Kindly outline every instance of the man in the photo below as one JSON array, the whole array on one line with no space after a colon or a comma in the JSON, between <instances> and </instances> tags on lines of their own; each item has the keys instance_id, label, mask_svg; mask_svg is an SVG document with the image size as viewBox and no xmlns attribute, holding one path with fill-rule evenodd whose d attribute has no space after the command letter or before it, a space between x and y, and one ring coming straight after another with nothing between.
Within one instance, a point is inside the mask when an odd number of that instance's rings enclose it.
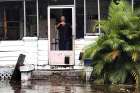
<instances>
[{"instance_id":1,"label":"man","mask_svg":"<svg viewBox=\"0 0 140 93\"><path fill-rule=\"evenodd\" d=\"M59 32L59 50L72 50L72 29L70 24L66 23L65 16L61 16L60 18L60 22L58 22L57 26L56 24L57 29Z\"/></svg>"}]
</instances>

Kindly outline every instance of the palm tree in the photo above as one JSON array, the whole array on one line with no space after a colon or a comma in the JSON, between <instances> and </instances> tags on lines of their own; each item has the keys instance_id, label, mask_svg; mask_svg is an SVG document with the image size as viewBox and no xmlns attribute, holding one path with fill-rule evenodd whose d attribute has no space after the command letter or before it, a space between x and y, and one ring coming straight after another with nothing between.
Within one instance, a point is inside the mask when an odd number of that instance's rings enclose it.
<instances>
[{"instance_id":1,"label":"palm tree","mask_svg":"<svg viewBox=\"0 0 140 93\"><path fill-rule=\"evenodd\" d=\"M133 12L130 5L124 0L120 0L115 2L112 1L109 8L109 12L108 17L106 20L102 20L99 24L101 25L101 30L103 34L100 36L96 42L97 43L93 43L85 47L84 55L83 59L88 58L92 59L93 65L92 63L93 69L93 73L97 75L97 77L103 78L105 81L109 81L116 84L119 83L123 83L125 82L128 75L130 74L135 78L137 87L139 87L140 83L140 17Z\"/></svg>"}]
</instances>

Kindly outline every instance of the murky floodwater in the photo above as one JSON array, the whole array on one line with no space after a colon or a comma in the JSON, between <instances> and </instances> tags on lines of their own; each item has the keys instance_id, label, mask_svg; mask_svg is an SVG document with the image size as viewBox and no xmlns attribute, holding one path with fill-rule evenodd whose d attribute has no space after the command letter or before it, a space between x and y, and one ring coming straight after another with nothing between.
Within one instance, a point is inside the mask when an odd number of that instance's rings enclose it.
<instances>
[{"instance_id":1,"label":"murky floodwater","mask_svg":"<svg viewBox=\"0 0 140 93\"><path fill-rule=\"evenodd\" d=\"M133 90L134 92L133 88L130 87L130 88L111 87L100 86L84 83L72 81L59 82L53 81L54 82L50 82L43 80L35 80L26 82L19 83L21 82L11 83L10 85L9 81L0 81L0 93L134 93Z\"/></svg>"}]
</instances>

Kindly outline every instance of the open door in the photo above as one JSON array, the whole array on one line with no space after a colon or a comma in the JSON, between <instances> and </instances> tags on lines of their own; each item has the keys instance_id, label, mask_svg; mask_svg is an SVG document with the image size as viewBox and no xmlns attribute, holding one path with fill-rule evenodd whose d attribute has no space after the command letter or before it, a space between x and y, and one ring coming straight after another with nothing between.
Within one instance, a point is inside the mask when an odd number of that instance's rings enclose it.
<instances>
[{"instance_id":1,"label":"open door","mask_svg":"<svg viewBox=\"0 0 140 93\"><path fill-rule=\"evenodd\" d=\"M49 47L49 64L52 65L65 65L69 66L74 65L74 47L75 25L75 16L74 7L72 6L62 6L56 5L58 6L49 6L48 9L48 31Z\"/></svg>"}]
</instances>

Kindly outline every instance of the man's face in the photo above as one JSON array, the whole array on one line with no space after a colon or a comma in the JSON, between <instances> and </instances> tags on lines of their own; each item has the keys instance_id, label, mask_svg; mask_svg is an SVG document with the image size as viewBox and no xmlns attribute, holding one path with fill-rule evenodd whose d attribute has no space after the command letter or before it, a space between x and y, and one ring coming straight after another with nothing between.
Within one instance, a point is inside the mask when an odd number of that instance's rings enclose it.
<instances>
[{"instance_id":1,"label":"man's face","mask_svg":"<svg viewBox=\"0 0 140 93\"><path fill-rule=\"evenodd\" d=\"M62 15L60 19L63 23L65 21L65 17L63 16Z\"/></svg>"}]
</instances>

